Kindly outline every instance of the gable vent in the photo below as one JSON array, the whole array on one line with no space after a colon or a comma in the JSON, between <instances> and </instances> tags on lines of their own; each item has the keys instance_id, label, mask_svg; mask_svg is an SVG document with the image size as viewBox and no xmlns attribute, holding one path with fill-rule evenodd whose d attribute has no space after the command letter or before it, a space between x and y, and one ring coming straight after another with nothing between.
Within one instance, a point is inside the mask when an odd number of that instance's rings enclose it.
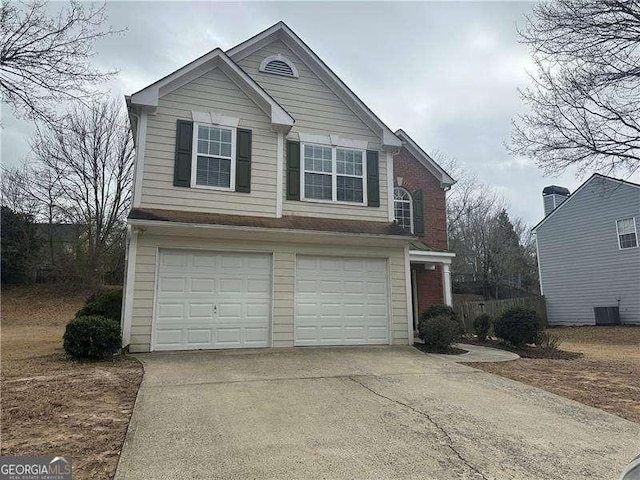
<instances>
[{"instance_id":1,"label":"gable vent","mask_svg":"<svg viewBox=\"0 0 640 480\"><path fill-rule=\"evenodd\" d=\"M294 64L284 56L280 55L276 55L265 58L260 65L260 70L261 72L297 78L298 76L298 72Z\"/></svg>"}]
</instances>

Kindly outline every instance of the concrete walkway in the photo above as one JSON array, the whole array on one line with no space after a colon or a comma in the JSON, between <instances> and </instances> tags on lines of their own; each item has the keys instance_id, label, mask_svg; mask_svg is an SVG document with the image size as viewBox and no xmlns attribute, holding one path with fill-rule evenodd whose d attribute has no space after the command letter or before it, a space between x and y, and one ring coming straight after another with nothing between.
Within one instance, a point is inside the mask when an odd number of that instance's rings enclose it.
<instances>
[{"instance_id":1,"label":"concrete walkway","mask_svg":"<svg viewBox=\"0 0 640 480\"><path fill-rule=\"evenodd\" d=\"M140 355L146 369L115 478L119 480L242 479L528 479L611 479L616 477L638 451L640 425L532 387L406 347L365 347L357 348L309 348L223 352L159 353Z\"/></svg>"},{"instance_id":2,"label":"concrete walkway","mask_svg":"<svg viewBox=\"0 0 640 480\"><path fill-rule=\"evenodd\" d=\"M455 347L463 350L467 350L467 353L458 355L428 354L428 355L459 363L475 363L512 361L521 357L515 353L509 351L488 347L461 343L452 345Z\"/></svg>"}]
</instances>

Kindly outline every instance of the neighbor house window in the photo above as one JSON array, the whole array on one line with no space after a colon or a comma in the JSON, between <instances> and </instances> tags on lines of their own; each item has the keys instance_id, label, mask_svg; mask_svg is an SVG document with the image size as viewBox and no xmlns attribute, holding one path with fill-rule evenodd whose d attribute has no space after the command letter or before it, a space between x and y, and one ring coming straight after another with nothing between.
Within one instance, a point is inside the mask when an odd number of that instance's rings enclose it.
<instances>
[{"instance_id":1,"label":"neighbor house window","mask_svg":"<svg viewBox=\"0 0 640 480\"><path fill-rule=\"evenodd\" d=\"M635 220L635 216L630 218L622 219L616 222L619 245L620 250L621 249L638 247L636 225Z\"/></svg>"},{"instance_id":2,"label":"neighbor house window","mask_svg":"<svg viewBox=\"0 0 640 480\"><path fill-rule=\"evenodd\" d=\"M396 223L413 234L413 209L411 195L406 189L397 186L394 190L394 210Z\"/></svg>"},{"instance_id":3,"label":"neighbor house window","mask_svg":"<svg viewBox=\"0 0 640 480\"><path fill-rule=\"evenodd\" d=\"M346 202L365 204L365 152L361 150L310 144L304 144L302 149L303 155L302 182L304 199Z\"/></svg>"},{"instance_id":4,"label":"neighbor house window","mask_svg":"<svg viewBox=\"0 0 640 480\"><path fill-rule=\"evenodd\" d=\"M197 186L228 189L232 188L235 166L235 129L223 127L196 124L194 156L195 156L195 177L191 181Z\"/></svg>"}]
</instances>

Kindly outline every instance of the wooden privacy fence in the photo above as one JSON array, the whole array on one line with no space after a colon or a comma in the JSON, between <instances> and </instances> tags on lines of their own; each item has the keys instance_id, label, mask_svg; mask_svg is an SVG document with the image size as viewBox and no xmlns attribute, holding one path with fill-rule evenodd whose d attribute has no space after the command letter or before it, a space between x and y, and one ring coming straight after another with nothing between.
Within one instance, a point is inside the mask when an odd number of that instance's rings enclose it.
<instances>
[{"instance_id":1,"label":"wooden privacy fence","mask_svg":"<svg viewBox=\"0 0 640 480\"><path fill-rule=\"evenodd\" d=\"M493 318L497 318L505 311L514 307L521 307L535 310L543 320L546 326L546 307L544 297L538 296L527 297L497 300L471 301L454 302L453 308L463 322L467 333L473 333L473 320L482 313L486 313Z\"/></svg>"}]
</instances>

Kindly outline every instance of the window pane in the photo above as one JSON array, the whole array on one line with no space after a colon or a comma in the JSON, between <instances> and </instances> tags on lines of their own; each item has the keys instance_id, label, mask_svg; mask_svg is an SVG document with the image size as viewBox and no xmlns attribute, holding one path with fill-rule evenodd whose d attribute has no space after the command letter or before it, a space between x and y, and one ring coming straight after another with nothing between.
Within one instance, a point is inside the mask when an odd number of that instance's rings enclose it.
<instances>
[{"instance_id":1,"label":"window pane","mask_svg":"<svg viewBox=\"0 0 640 480\"><path fill-rule=\"evenodd\" d=\"M337 149L336 154L336 168L338 174L355 175L362 175L362 152L358 151L341 149Z\"/></svg>"},{"instance_id":2,"label":"window pane","mask_svg":"<svg viewBox=\"0 0 640 480\"><path fill-rule=\"evenodd\" d=\"M404 188L400 188L396 187L395 189L394 187L394 199L397 200L401 200L410 201L411 199L409 194Z\"/></svg>"},{"instance_id":3,"label":"window pane","mask_svg":"<svg viewBox=\"0 0 640 480\"><path fill-rule=\"evenodd\" d=\"M619 236L620 240L620 247L623 248L633 248L637 246L637 240L636 235L635 233L631 233L629 234L624 234Z\"/></svg>"},{"instance_id":4,"label":"window pane","mask_svg":"<svg viewBox=\"0 0 640 480\"><path fill-rule=\"evenodd\" d=\"M359 202L360 204L363 200L363 178L337 176L337 200L342 201Z\"/></svg>"},{"instance_id":5,"label":"window pane","mask_svg":"<svg viewBox=\"0 0 640 480\"><path fill-rule=\"evenodd\" d=\"M304 168L311 171L331 173L332 171L332 160L331 162L332 155L331 148L313 145L305 145L304 154Z\"/></svg>"},{"instance_id":6,"label":"window pane","mask_svg":"<svg viewBox=\"0 0 640 480\"><path fill-rule=\"evenodd\" d=\"M232 132L231 130L217 127L199 126L198 129L198 138L197 153L207 155L222 156L231 157L231 142Z\"/></svg>"},{"instance_id":7,"label":"window pane","mask_svg":"<svg viewBox=\"0 0 640 480\"><path fill-rule=\"evenodd\" d=\"M634 218L629 218L627 219L618 220L617 222L618 234L622 235L625 234L634 233L635 231Z\"/></svg>"},{"instance_id":8,"label":"window pane","mask_svg":"<svg viewBox=\"0 0 640 480\"><path fill-rule=\"evenodd\" d=\"M412 222L411 215L411 205L409 201L403 200L394 200L394 209L395 219L398 224L406 230L411 231Z\"/></svg>"},{"instance_id":9,"label":"window pane","mask_svg":"<svg viewBox=\"0 0 640 480\"><path fill-rule=\"evenodd\" d=\"M197 159L196 182L197 185L202 185L230 188L230 182L231 160L198 156Z\"/></svg>"},{"instance_id":10,"label":"window pane","mask_svg":"<svg viewBox=\"0 0 640 480\"><path fill-rule=\"evenodd\" d=\"M305 173L305 197L311 199L315 199L332 200L332 180L331 175L309 173Z\"/></svg>"}]
</instances>

